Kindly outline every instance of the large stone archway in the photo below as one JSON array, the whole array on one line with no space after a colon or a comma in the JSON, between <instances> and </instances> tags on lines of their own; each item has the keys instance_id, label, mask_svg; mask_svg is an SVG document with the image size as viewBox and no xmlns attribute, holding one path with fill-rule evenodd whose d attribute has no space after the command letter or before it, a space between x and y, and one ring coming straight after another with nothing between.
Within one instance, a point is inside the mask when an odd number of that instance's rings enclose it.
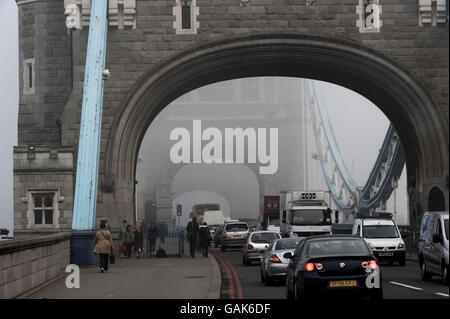
<instances>
[{"instance_id":1,"label":"large stone archway","mask_svg":"<svg viewBox=\"0 0 450 319\"><path fill-rule=\"evenodd\" d=\"M134 175L139 147L146 130L158 113L172 101L186 92L211 83L237 78L255 76L285 76L309 78L330 82L351 89L372 101L390 120L398 131L406 152L409 196L411 225L416 225L419 216L426 205L429 189L435 185L448 190L448 125L441 110L430 94L416 78L396 61L358 43L319 36L276 34L263 34L259 35L237 36L217 41L210 41L191 47L164 60L143 75L130 91L115 117L105 156L103 183L106 187L114 185L114 201L106 201L98 206L99 214L121 216L133 211ZM448 192L445 191L445 205L448 210Z\"/></svg>"}]
</instances>

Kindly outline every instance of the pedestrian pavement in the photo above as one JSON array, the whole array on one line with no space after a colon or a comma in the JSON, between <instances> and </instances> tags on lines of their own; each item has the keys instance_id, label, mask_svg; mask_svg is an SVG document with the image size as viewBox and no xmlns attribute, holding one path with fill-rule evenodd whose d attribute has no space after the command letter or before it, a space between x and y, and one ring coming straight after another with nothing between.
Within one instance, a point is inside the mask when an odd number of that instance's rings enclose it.
<instances>
[{"instance_id":1,"label":"pedestrian pavement","mask_svg":"<svg viewBox=\"0 0 450 319\"><path fill-rule=\"evenodd\" d=\"M80 266L80 288L67 288L65 282L69 273L60 280L42 289L28 298L39 299L159 299L220 299L221 276L219 266L211 253L207 258L198 253L195 258L185 256L164 258L132 258L126 259L116 258L116 263L110 266L108 272L100 273L98 266Z\"/></svg>"}]
</instances>

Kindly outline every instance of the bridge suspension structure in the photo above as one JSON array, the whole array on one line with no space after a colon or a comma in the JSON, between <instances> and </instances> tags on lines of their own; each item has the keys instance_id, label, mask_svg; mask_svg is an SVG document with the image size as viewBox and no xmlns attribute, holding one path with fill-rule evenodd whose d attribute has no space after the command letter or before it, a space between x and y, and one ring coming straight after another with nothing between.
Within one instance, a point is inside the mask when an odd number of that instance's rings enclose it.
<instances>
[{"instance_id":1,"label":"bridge suspension structure","mask_svg":"<svg viewBox=\"0 0 450 319\"><path fill-rule=\"evenodd\" d=\"M357 186L352 176L349 172L342 157L331 126L325 106L325 101L320 91L316 89L313 81L306 81L308 89L303 91L308 95L306 99L310 112L312 123L314 140L317 148L317 158L320 163L326 183L332 196L333 200L340 211L347 214L358 213L367 215L380 206L385 207L387 201L396 187L405 163L405 154L399 137L391 123L389 127L374 165L364 186Z\"/></svg>"}]
</instances>

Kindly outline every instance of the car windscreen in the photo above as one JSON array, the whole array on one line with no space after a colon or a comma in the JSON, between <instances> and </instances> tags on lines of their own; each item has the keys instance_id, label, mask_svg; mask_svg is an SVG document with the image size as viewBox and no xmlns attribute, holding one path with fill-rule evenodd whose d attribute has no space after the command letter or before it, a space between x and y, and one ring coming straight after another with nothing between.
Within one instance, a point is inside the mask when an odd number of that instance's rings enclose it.
<instances>
[{"instance_id":1,"label":"car windscreen","mask_svg":"<svg viewBox=\"0 0 450 319\"><path fill-rule=\"evenodd\" d=\"M295 249L301 241L304 238L298 237L294 238L292 238L280 240L276 242L275 250L276 250Z\"/></svg>"},{"instance_id":2,"label":"car windscreen","mask_svg":"<svg viewBox=\"0 0 450 319\"><path fill-rule=\"evenodd\" d=\"M445 235L447 240L449 240L449 219L445 219L444 221Z\"/></svg>"},{"instance_id":3,"label":"car windscreen","mask_svg":"<svg viewBox=\"0 0 450 319\"><path fill-rule=\"evenodd\" d=\"M325 210L317 209L310 209L312 210L304 209L299 210L291 210L291 215L290 219L292 225L326 225L331 224L331 217L329 213Z\"/></svg>"},{"instance_id":4,"label":"car windscreen","mask_svg":"<svg viewBox=\"0 0 450 319\"><path fill-rule=\"evenodd\" d=\"M393 225L364 225L363 228L363 238L398 238L399 236L396 226L392 224Z\"/></svg>"},{"instance_id":5,"label":"car windscreen","mask_svg":"<svg viewBox=\"0 0 450 319\"><path fill-rule=\"evenodd\" d=\"M275 239L279 239L280 237L281 236L277 234L279 233L254 233L251 238L251 241L254 243L272 243Z\"/></svg>"},{"instance_id":6,"label":"car windscreen","mask_svg":"<svg viewBox=\"0 0 450 319\"><path fill-rule=\"evenodd\" d=\"M246 224L228 224L225 229L229 232L239 232L248 231L248 225Z\"/></svg>"},{"instance_id":7,"label":"car windscreen","mask_svg":"<svg viewBox=\"0 0 450 319\"><path fill-rule=\"evenodd\" d=\"M329 239L331 240L326 240L308 241L305 247L306 251L306 255L313 257L330 256L353 255L366 255L370 254L370 250L368 249L367 245L363 240L359 239Z\"/></svg>"}]
</instances>

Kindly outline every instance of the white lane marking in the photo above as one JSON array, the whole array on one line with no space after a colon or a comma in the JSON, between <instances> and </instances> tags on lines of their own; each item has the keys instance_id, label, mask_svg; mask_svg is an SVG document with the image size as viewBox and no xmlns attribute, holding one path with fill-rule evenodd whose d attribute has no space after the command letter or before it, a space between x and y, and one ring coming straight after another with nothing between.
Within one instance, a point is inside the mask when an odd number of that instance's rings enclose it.
<instances>
[{"instance_id":1,"label":"white lane marking","mask_svg":"<svg viewBox=\"0 0 450 319\"><path fill-rule=\"evenodd\" d=\"M436 293L437 295L442 296L449 298L449 295L448 294L440 293Z\"/></svg>"},{"instance_id":2,"label":"white lane marking","mask_svg":"<svg viewBox=\"0 0 450 319\"><path fill-rule=\"evenodd\" d=\"M396 282L389 282L392 284L408 288L416 290L418 290L422 291L424 289L416 287L407 285L405 284L400 283Z\"/></svg>"}]
</instances>

